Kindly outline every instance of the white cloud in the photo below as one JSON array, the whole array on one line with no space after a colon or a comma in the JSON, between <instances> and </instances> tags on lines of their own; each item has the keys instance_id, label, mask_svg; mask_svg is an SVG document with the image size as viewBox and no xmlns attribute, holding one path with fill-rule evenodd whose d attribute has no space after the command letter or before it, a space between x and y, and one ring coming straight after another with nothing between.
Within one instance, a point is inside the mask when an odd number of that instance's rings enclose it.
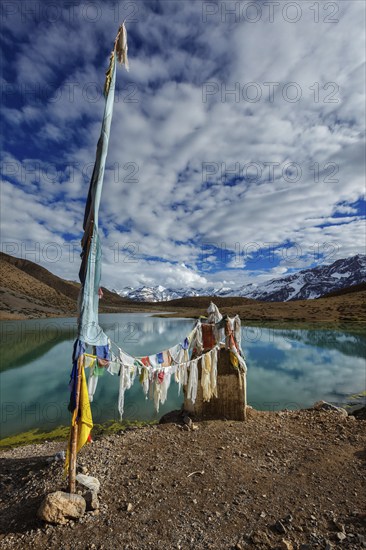
<instances>
[{"instance_id":1,"label":"white cloud","mask_svg":"<svg viewBox=\"0 0 366 550\"><path fill-rule=\"evenodd\" d=\"M119 101L115 103L101 214L105 259L104 284L115 287L122 278L128 284L162 284L168 286L200 286L229 279L241 284L266 279L312 263L316 247L329 259L329 249L339 258L364 251L362 221L350 204L358 200L364 192L364 142L363 21L364 5L354 1L340 4L339 24L314 23L313 14L303 6L303 18L293 25L279 17L272 23L222 22L220 16L203 21L201 3L162 3L155 13L149 4L139 4L138 22L129 25L131 73L118 69ZM101 94L110 41L116 26L113 11L103 7L101 19L92 24L79 15L69 25L64 18L46 29L40 24L32 29L32 42L25 39L30 26L19 18L13 32L25 41L15 56L15 73L4 72L18 86L37 81L46 91L51 84L56 101L25 102L21 107L4 107L4 116L14 129L13 143L4 146L8 158L20 168L14 179L4 174L3 241L65 242L65 233L80 239L83 205L100 130L103 105L101 95L96 102L91 99L93 92ZM287 243L296 242L302 253L294 264L282 253L279 266L262 272L252 270L244 255L239 264L231 258L227 266L230 271L198 271L205 241L232 251L256 242L259 247L274 242L283 251ZM108 258L116 244L123 255L128 243L134 243L140 263L116 266ZM258 166L262 176L256 180L239 179L234 186L223 185L226 171L237 170L237 175L249 175ZM256 104L243 99L243 89L248 82L256 82L263 96ZM282 94L290 82L295 82L303 95L297 103L286 101ZM27 176L27 164L38 161L44 173L38 182ZM78 271L65 260L48 267L62 275ZM217 92L203 101L203 87L208 81L217 85ZM220 92L234 88L237 82L241 93L238 102ZM203 176L203 163L211 163L210 186ZM268 82L277 82L273 102L268 100ZM301 173L298 180L285 168L289 162ZM22 140L34 148L35 154L23 153ZM333 217L335 212L353 217L342 219ZM137 102L126 101L130 91Z\"/></svg>"}]
</instances>

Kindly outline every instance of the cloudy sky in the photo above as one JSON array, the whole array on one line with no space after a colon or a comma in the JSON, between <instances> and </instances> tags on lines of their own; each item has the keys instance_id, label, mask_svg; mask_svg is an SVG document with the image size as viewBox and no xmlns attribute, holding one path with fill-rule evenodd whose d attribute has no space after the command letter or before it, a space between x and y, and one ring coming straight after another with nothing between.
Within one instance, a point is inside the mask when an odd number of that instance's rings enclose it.
<instances>
[{"instance_id":1,"label":"cloudy sky","mask_svg":"<svg viewBox=\"0 0 366 550\"><path fill-rule=\"evenodd\" d=\"M2 251L37 262L64 278L77 279L83 212L105 105L102 92L111 47L120 22L126 17L129 40L130 73L118 66L116 95L100 216L103 250L103 285L112 288L160 284L170 287L238 286L250 282L259 282L314 265L364 252L365 234L364 223L365 3L361 1L311 2L210 2L192 1L60 2L11 0L1 3L2 91L1 233Z\"/></svg>"}]
</instances>

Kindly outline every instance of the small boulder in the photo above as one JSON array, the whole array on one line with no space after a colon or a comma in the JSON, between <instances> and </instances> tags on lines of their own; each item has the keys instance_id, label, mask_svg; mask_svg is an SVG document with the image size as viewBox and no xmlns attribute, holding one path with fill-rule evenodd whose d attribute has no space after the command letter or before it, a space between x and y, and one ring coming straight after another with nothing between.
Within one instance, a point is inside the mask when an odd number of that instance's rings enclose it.
<instances>
[{"instance_id":1,"label":"small boulder","mask_svg":"<svg viewBox=\"0 0 366 550\"><path fill-rule=\"evenodd\" d=\"M186 414L183 418L183 420L184 424L188 426L191 430L192 429L193 423L191 418L187 415Z\"/></svg>"},{"instance_id":2,"label":"small boulder","mask_svg":"<svg viewBox=\"0 0 366 550\"><path fill-rule=\"evenodd\" d=\"M99 509L99 502L97 494L95 491L87 491L84 496L84 498L86 502L86 510L89 511L94 511L98 509Z\"/></svg>"},{"instance_id":3,"label":"small boulder","mask_svg":"<svg viewBox=\"0 0 366 550\"><path fill-rule=\"evenodd\" d=\"M279 520L274 524L274 528L278 533L283 534L285 534L287 531L286 527L283 524L281 520Z\"/></svg>"},{"instance_id":4,"label":"small boulder","mask_svg":"<svg viewBox=\"0 0 366 550\"><path fill-rule=\"evenodd\" d=\"M258 530L254 532L253 532L251 536L251 540L253 544L257 546L262 545L266 545L271 548L271 542L267 534L263 531Z\"/></svg>"},{"instance_id":5,"label":"small boulder","mask_svg":"<svg viewBox=\"0 0 366 550\"><path fill-rule=\"evenodd\" d=\"M313 408L314 410L325 411L329 411L336 412L340 414L344 417L348 417L348 413L344 408L338 407L330 403L323 401L319 401L314 404Z\"/></svg>"},{"instance_id":6,"label":"small boulder","mask_svg":"<svg viewBox=\"0 0 366 550\"><path fill-rule=\"evenodd\" d=\"M84 515L86 508L86 501L81 495L65 493L65 492L60 491L55 492L47 495L41 504L36 515L42 520L50 523L61 524L66 524L66 519L78 519Z\"/></svg>"},{"instance_id":7,"label":"small boulder","mask_svg":"<svg viewBox=\"0 0 366 550\"><path fill-rule=\"evenodd\" d=\"M362 407L355 410L353 410L351 414L358 420L366 420L366 406L362 406Z\"/></svg>"},{"instance_id":8,"label":"small boulder","mask_svg":"<svg viewBox=\"0 0 366 550\"><path fill-rule=\"evenodd\" d=\"M280 544L280 548L283 550L293 550L294 548L292 542L289 541L285 539L282 539Z\"/></svg>"}]
</instances>

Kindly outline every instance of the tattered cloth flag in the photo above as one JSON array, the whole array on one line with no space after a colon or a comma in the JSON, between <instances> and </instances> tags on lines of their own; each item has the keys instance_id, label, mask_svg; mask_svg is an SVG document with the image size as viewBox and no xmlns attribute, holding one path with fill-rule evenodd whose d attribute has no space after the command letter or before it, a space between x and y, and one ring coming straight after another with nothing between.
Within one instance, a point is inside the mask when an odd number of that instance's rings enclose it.
<instances>
[{"instance_id":1,"label":"tattered cloth flag","mask_svg":"<svg viewBox=\"0 0 366 550\"><path fill-rule=\"evenodd\" d=\"M84 370L84 365L78 370L78 361L85 351L87 345L95 346L97 358L111 360L107 336L99 325L98 312L100 294L101 266L101 247L98 228L98 218L109 140L115 93L116 67L116 58L128 68L127 53L127 33L123 22L119 29L110 58L110 64L106 74L105 91L105 105L101 131L97 146L95 163L89 187L85 210L83 226L84 234L81 243L82 249L79 276L81 284L81 288L78 300L78 337L74 344L73 357L73 367L70 382L71 397L69 409L73 414L72 426L74 425L79 409L79 405L76 401L76 389L78 385L78 376L82 376L81 387L86 389L86 398L88 398ZM86 441L81 441L79 434L78 451ZM82 399L85 395L80 393Z\"/></svg>"},{"instance_id":2,"label":"tattered cloth flag","mask_svg":"<svg viewBox=\"0 0 366 550\"><path fill-rule=\"evenodd\" d=\"M73 428L76 424L78 426L77 435L76 453L85 445L89 438L91 430L93 427L93 422L89 400L84 365L84 355L81 355L78 359L77 367L79 372L78 374L81 378L79 401L79 405L74 409L71 424ZM66 454L65 465L65 470L67 473L69 466L69 462L71 450L71 433L70 435L69 442Z\"/></svg>"},{"instance_id":3,"label":"tattered cloth flag","mask_svg":"<svg viewBox=\"0 0 366 550\"><path fill-rule=\"evenodd\" d=\"M127 34L124 24L120 28L111 54L110 63L106 76L105 95L105 107L100 137L97 145L96 158L88 192L83 224L84 234L82 240L82 259L79 276L82 287L80 292L79 301L78 340L90 345L107 345L108 338L98 324L98 305L101 274L101 247L98 229L98 217L107 155L115 92L116 64L116 53L124 64L127 60Z\"/></svg>"}]
</instances>

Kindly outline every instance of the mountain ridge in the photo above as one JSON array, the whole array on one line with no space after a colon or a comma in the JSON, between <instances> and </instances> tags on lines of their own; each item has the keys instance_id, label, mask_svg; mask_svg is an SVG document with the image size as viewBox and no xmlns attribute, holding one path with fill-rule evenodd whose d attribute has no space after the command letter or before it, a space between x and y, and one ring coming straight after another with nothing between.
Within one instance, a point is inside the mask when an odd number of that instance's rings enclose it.
<instances>
[{"instance_id":1,"label":"mountain ridge","mask_svg":"<svg viewBox=\"0 0 366 550\"><path fill-rule=\"evenodd\" d=\"M244 321L269 322L267 321L321 323L365 322L366 284L361 282L358 287L344 288L334 296L321 298L317 300L293 300L286 302L270 302L246 297L230 296L227 287L224 291L224 296L207 295L203 296L191 296L163 302L136 302L118 295L104 288L104 296L100 303L100 313L111 313L146 312L157 315L195 318L204 314L211 300L217 304L223 314L233 315L238 314ZM78 283L62 279L30 261L12 257L5 254L0 254L0 318L5 320L56 317L76 317L77 313L76 299L80 288ZM160 287L159 291L164 292L164 287Z\"/></svg>"},{"instance_id":2,"label":"mountain ridge","mask_svg":"<svg viewBox=\"0 0 366 550\"><path fill-rule=\"evenodd\" d=\"M337 260L331 264L308 268L286 276L272 279L256 286L252 283L235 288L225 287L217 287L178 289L166 288L160 285L153 287L144 286L139 288L127 287L121 290L112 289L119 295L137 302L164 302L182 298L203 296L224 297L243 297L260 301L276 301L283 302L308 299L314 299L366 282L366 255L359 254L353 257Z\"/></svg>"}]
</instances>

